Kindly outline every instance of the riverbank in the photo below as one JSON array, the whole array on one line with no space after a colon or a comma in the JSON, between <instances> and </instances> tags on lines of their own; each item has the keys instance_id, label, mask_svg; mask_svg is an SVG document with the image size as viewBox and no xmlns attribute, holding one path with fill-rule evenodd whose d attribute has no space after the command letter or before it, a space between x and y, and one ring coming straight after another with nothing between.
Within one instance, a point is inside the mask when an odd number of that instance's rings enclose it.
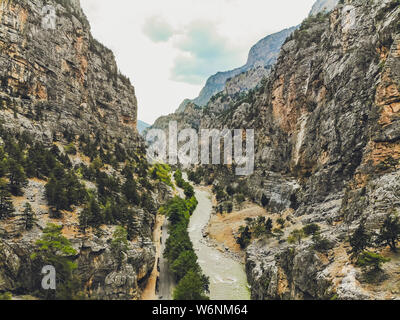
<instances>
[{"instance_id":1,"label":"riverbank","mask_svg":"<svg viewBox=\"0 0 400 320\"><path fill-rule=\"evenodd\" d=\"M212 214L205 232L209 239L209 244L211 245L220 251L243 263L245 258L245 251L241 249L239 244L236 241L236 236L240 227L244 225L247 218L251 218L253 219L262 216L267 217L268 215L267 211L263 208L253 203L244 203L242 210L233 211L232 213L216 214Z\"/></svg>"}]
</instances>

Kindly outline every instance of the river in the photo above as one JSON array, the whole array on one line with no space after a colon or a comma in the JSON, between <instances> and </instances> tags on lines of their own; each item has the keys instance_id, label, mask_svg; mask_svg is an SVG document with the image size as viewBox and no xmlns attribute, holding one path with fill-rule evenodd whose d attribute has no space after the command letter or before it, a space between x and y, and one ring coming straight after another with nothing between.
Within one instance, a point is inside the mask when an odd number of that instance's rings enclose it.
<instances>
[{"instance_id":1,"label":"river","mask_svg":"<svg viewBox=\"0 0 400 320\"><path fill-rule=\"evenodd\" d=\"M212 206L211 193L205 189L195 188L196 196L199 203L191 218L188 231L195 250L199 260L199 262L204 274L210 278L210 300L250 300L250 292L248 288L247 278L245 273L244 266L240 263L212 247L208 246L203 236L203 229L208 225L212 211Z\"/></svg>"}]
</instances>

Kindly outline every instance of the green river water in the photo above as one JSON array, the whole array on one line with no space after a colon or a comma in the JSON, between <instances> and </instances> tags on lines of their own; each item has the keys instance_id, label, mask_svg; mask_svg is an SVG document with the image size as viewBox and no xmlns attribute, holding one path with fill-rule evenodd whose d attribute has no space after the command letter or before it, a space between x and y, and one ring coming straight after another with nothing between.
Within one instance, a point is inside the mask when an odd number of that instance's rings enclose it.
<instances>
[{"instance_id":1,"label":"green river water","mask_svg":"<svg viewBox=\"0 0 400 320\"><path fill-rule=\"evenodd\" d=\"M212 208L211 194L207 191L196 189L196 197L199 203L191 218L188 231L197 255L199 259L199 263L202 269L204 274L210 278L210 300L250 300L250 295L245 270L243 265L216 249L207 245L202 233L203 228L207 226L211 216Z\"/></svg>"}]
</instances>

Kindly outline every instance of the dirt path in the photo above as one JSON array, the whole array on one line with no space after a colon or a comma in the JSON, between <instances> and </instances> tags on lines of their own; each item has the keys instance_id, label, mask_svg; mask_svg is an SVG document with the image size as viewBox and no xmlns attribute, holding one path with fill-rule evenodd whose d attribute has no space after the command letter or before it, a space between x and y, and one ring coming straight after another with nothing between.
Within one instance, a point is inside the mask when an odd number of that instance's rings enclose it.
<instances>
[{"instance_id":1,"label":"dirt path","mask_svg":"<svg viewBox=\"0 0 400 320\"><path fill-rule=\"evenodd\" d=\"M153 270L149 278L145 289L142 294L142 300L158 300L158 296L156 294L156 283L159 276L158 267L158 263L157 265L158 260L162 254L162 250L161 245L162 247L160 240L162 232L162 227L164 224L165 216L161 215L162 214L157 214L156 223L153 234L153 240L156 246L156 262Z\"/></svg>"}]
</instances>

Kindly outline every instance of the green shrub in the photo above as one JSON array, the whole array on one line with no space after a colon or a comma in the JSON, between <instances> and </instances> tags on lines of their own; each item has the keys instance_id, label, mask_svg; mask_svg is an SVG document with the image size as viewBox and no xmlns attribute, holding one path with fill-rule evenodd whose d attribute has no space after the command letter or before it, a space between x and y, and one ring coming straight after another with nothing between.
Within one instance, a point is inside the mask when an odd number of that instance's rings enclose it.
<instances>
[{"instance_id":1,"label":"green shrub","mask_svg":"<svg viewBox=\"0 0 400 320\"><path fill-rule=\"evenodd\" d=\"M152 169L151 171L151 175L153 179L158 179L167 185L171 187L174 187L171 179L171 174L170 176L171 169L168 165L164 164L155 164Z\"/></svg>"},{"instance_id":2,"label":"green shrub","mask_svg":"<svg viewBox=\"0 0 400 320\"><path fill-rule=\"evenodd\" d=\"M73 142L69 143L68 145L64 146L64 150L67 154L71 155L75 155L77 154L77 150Z\"/></svg>"},{"instance_id":3,"label":"green shrub","mask_svg":"<svg viewBox=\"0 0 400 320\"><path fill-rule=\"evenodd\" d=\"M287 243L293 244L297 243L300 245L303 238L307 237L302 229L297 229L293 231L292 231L290 235L287 240L289 242Z\"/></svg>"},{"instance_id":4,"label":"green shrub","mask_svg":"<svg viewBox=\"0 0 400 320\"><path fill-rule=\"evenodd\" d=\"M366 270L373 271L378 271L384 263L388 262L391 260L389 258L385 258L379 254L368 251L364 251L359 257L356 264L360 267Z\"/></svg>"},{"instance_id":5,"label":"green shrub","mask_svg":"<svg viewBox=\"0 0 400 320\"><path fill-rule=\"evenodd\" d=\"M303 229L305 235L307 236L314 235L320 231L320 227L316 224L308 224L310 225L306 225Z\"/></svg>"}]
</instances>

